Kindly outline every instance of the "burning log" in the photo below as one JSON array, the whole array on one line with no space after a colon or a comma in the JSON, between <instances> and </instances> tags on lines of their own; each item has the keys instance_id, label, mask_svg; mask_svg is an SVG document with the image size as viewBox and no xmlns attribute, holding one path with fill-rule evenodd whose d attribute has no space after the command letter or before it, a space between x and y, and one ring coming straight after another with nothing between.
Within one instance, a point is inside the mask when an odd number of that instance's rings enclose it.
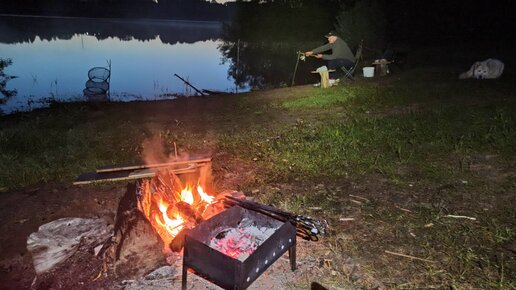
<instances>
[{"instance_id":1,"label":"burning log","mask_svg":"<svg viewBox=\"0 0 516 290\"><path fill-rule=\"evenodd\" d=\"M179 201L181 202L176 203L170 212L170 217L175 212L177 212L189 223L195 224L196 225L203 221L203 219L200 213L194 209L191 205L183 201ZM169 214L169 210L167 210L167 214Z\"/></svg>"},{"instance_id":2,"label":"burning log","mask_svg":"<svg viewBox=\"0 0 516 290\"><path fill-rule=\"evenodd\" d=\"M318 234L324 234L327 227L326 221L322 220L322 221L307 217L287 212L271 206L261 204L251 201L237 198L230 196L226 196L224 202L225 205L229 207L237 205L247 209L259 212L284 222L289 221L296 227L297 235L306 240L318 241Z\"/></svg>"},{"instance_id":3,"label":"burning log","mask_svg":"<svg viewBox=\"0 0 516 290\"><path fill-rule=\"evenodd\" d=\"M111 254L111 258L114 262L114 270L117 276L128 278L140 277L161 265L165 264L165 257L162 252L163 244L149 222L141 211L137 208L136 189L134 183L127 186L127 191L120 201L116 216L113 241Z\"/></svg>"},{"instance_id":4,"label":"burning log","mask_svg":"<svg viewBox=\"0 0 516 290\"><path fill-rule=\"evenodd\" d=\"M182 230L174 237L169 245L170 250L171 250L174 252L179 252L183 249L185 240L186 230Z\"/></svg>"},{"instance_id":5,"label":"burning log","mask_svg":"<svg viewBox=\"0 0 516 290\"><path fill-rule=\"evenodd\" d=\"M217 206L219 203L214 196L208 195L200 184L195 187L188 184L184 185L182 180L175 175L173 171L169 170L163 170L156 173L156 176L151 179L140 180L137 184L138 207L144 214L167 247L166 251L171 250L175 252L179 251L183 248L184 240L184 230L193 228L208 218L225 209L223 206Z\"/></svg>"}]
</instances>

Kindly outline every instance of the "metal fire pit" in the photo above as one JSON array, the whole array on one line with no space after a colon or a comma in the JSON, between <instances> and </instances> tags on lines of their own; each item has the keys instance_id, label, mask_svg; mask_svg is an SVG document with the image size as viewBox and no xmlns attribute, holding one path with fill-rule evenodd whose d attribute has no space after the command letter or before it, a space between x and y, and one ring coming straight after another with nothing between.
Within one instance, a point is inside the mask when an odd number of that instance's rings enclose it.
<instances>
[{"instance_id":1,"label":"metal fire pit","mask_svg":"<svg viewBox=\"0 0 516 290\"><path fill-rule=\"evenodd\" d=\"M182 278L182 290L186 289L188 269L192 269L194 273L225 289L245 289L254 281L271 265L288 250L292 272L296 269L296 228L289 222L283 222L257 212L235 206L220 213L187 232L185 237ZM262 227L275 228L276 230L244 260L235 259L211 247L210 243L223 229L236 228L244 218L250 219L258 226Z\"/></svg>"}]
</instances>

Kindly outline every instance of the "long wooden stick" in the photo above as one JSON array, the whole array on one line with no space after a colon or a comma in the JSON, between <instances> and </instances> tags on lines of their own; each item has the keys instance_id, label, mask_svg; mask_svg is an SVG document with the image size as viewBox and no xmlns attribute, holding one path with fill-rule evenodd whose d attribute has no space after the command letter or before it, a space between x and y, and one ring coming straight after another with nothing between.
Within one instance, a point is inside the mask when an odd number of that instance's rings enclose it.
<instances>
[{"instance_id":1,"label":"long wooden stick","mask_svg":"<svg viewBox=\"0 0 516 290\"><path fill-rule=\"evenodd\" d=\"M91 183L113 181L119 181L134 180L138 179L154 177L157 173L153 170L149 169L143 169L143 170L124 172L125 171L115 172L95 173L97 172L83 174L79 176L77 180L72 183L75 185L89 184ZM171 169L172 172L177 175L183 174L192 173L196 172L201 165L195 165L184 168L176 169Z\"/></svg>"},{"instance_id":2,"label":"long wooden stick","mask_svg":"<svg viewBox=\"0 0 516 290\"><path fill-rule=\"evenodd\" d=\"M211 162L211 158L206 158L202 159L195 159L179 161L167 162L163 163L149 164L140 164L123 166L105 167L96 170L97 173L113 172L120 171L124 171L144 169L160 167L163 167L179 165L194 163L200 164L201 163L206 163Z\"/></svg>"}]
</instances>

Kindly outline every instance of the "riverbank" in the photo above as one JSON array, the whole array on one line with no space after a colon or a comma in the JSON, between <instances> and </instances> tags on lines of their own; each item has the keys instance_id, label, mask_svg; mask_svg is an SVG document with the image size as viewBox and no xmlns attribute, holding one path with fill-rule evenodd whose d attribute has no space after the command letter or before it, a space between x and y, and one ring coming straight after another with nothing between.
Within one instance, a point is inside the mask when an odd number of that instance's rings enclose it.
<instances>
[{"instance_id":1,"label":"riverbank","mask_svg":"<svg viewBox=\"0 0 516 290\"><path fill-rule=\"evenodd\" d=\"M324 248L315 253L322 275L292 284L292 289L306 289L312 280L333 288L348 284L356 288L448 288L465 289L510 288L515 286L516 154L516 90L509 73L496 81L457 80L458 67L432 65L400 72L384 78L362 79L325 90L308 86L278 89L234 95L179 99L170 101L90 104L80 103L59 104L48 109L0 117L0 167L1 207L2 285L18 287L28 286L32 278L30 260L24 246L26 237L44 222L70 215L112 217L116 202L125 184L79 187L69 185L78 175L103 166L141 162L144 142L158 136L165 149L164 154L172 154L175 142L180 154L211 155L217 190L234 189L241 190L263 202L291 211L327 219L330 225L330 234L318 243Z\"/></svg>"}]
</instances>

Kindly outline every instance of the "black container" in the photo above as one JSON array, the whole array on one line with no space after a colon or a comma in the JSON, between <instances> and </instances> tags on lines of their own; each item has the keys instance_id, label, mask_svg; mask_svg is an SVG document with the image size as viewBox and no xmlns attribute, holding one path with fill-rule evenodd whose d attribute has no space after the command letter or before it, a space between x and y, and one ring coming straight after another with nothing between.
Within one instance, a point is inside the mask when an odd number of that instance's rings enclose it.
<instances>
[{"instance_id":1,"label":"black container","mask_svg":"<svg viewBox=\"0 0 516 290\"><path fill-rule=\"evenodd\" d=\"M184 248L182 280L182 289L186 290L187 270L192 269L198 275L225 289L245 289L254 281L271 265L288 250L292 270L295 270L296 250L296 228L289 222L283 222L257 212L234 206L212 217L186 233ZM209 246L211 241L222 229L237 228L240 221L245 218L250 219L260 227L276 228L275 232L270 236L252 253L243 261L228 256Z\"/></svg>"}]
</instances>

